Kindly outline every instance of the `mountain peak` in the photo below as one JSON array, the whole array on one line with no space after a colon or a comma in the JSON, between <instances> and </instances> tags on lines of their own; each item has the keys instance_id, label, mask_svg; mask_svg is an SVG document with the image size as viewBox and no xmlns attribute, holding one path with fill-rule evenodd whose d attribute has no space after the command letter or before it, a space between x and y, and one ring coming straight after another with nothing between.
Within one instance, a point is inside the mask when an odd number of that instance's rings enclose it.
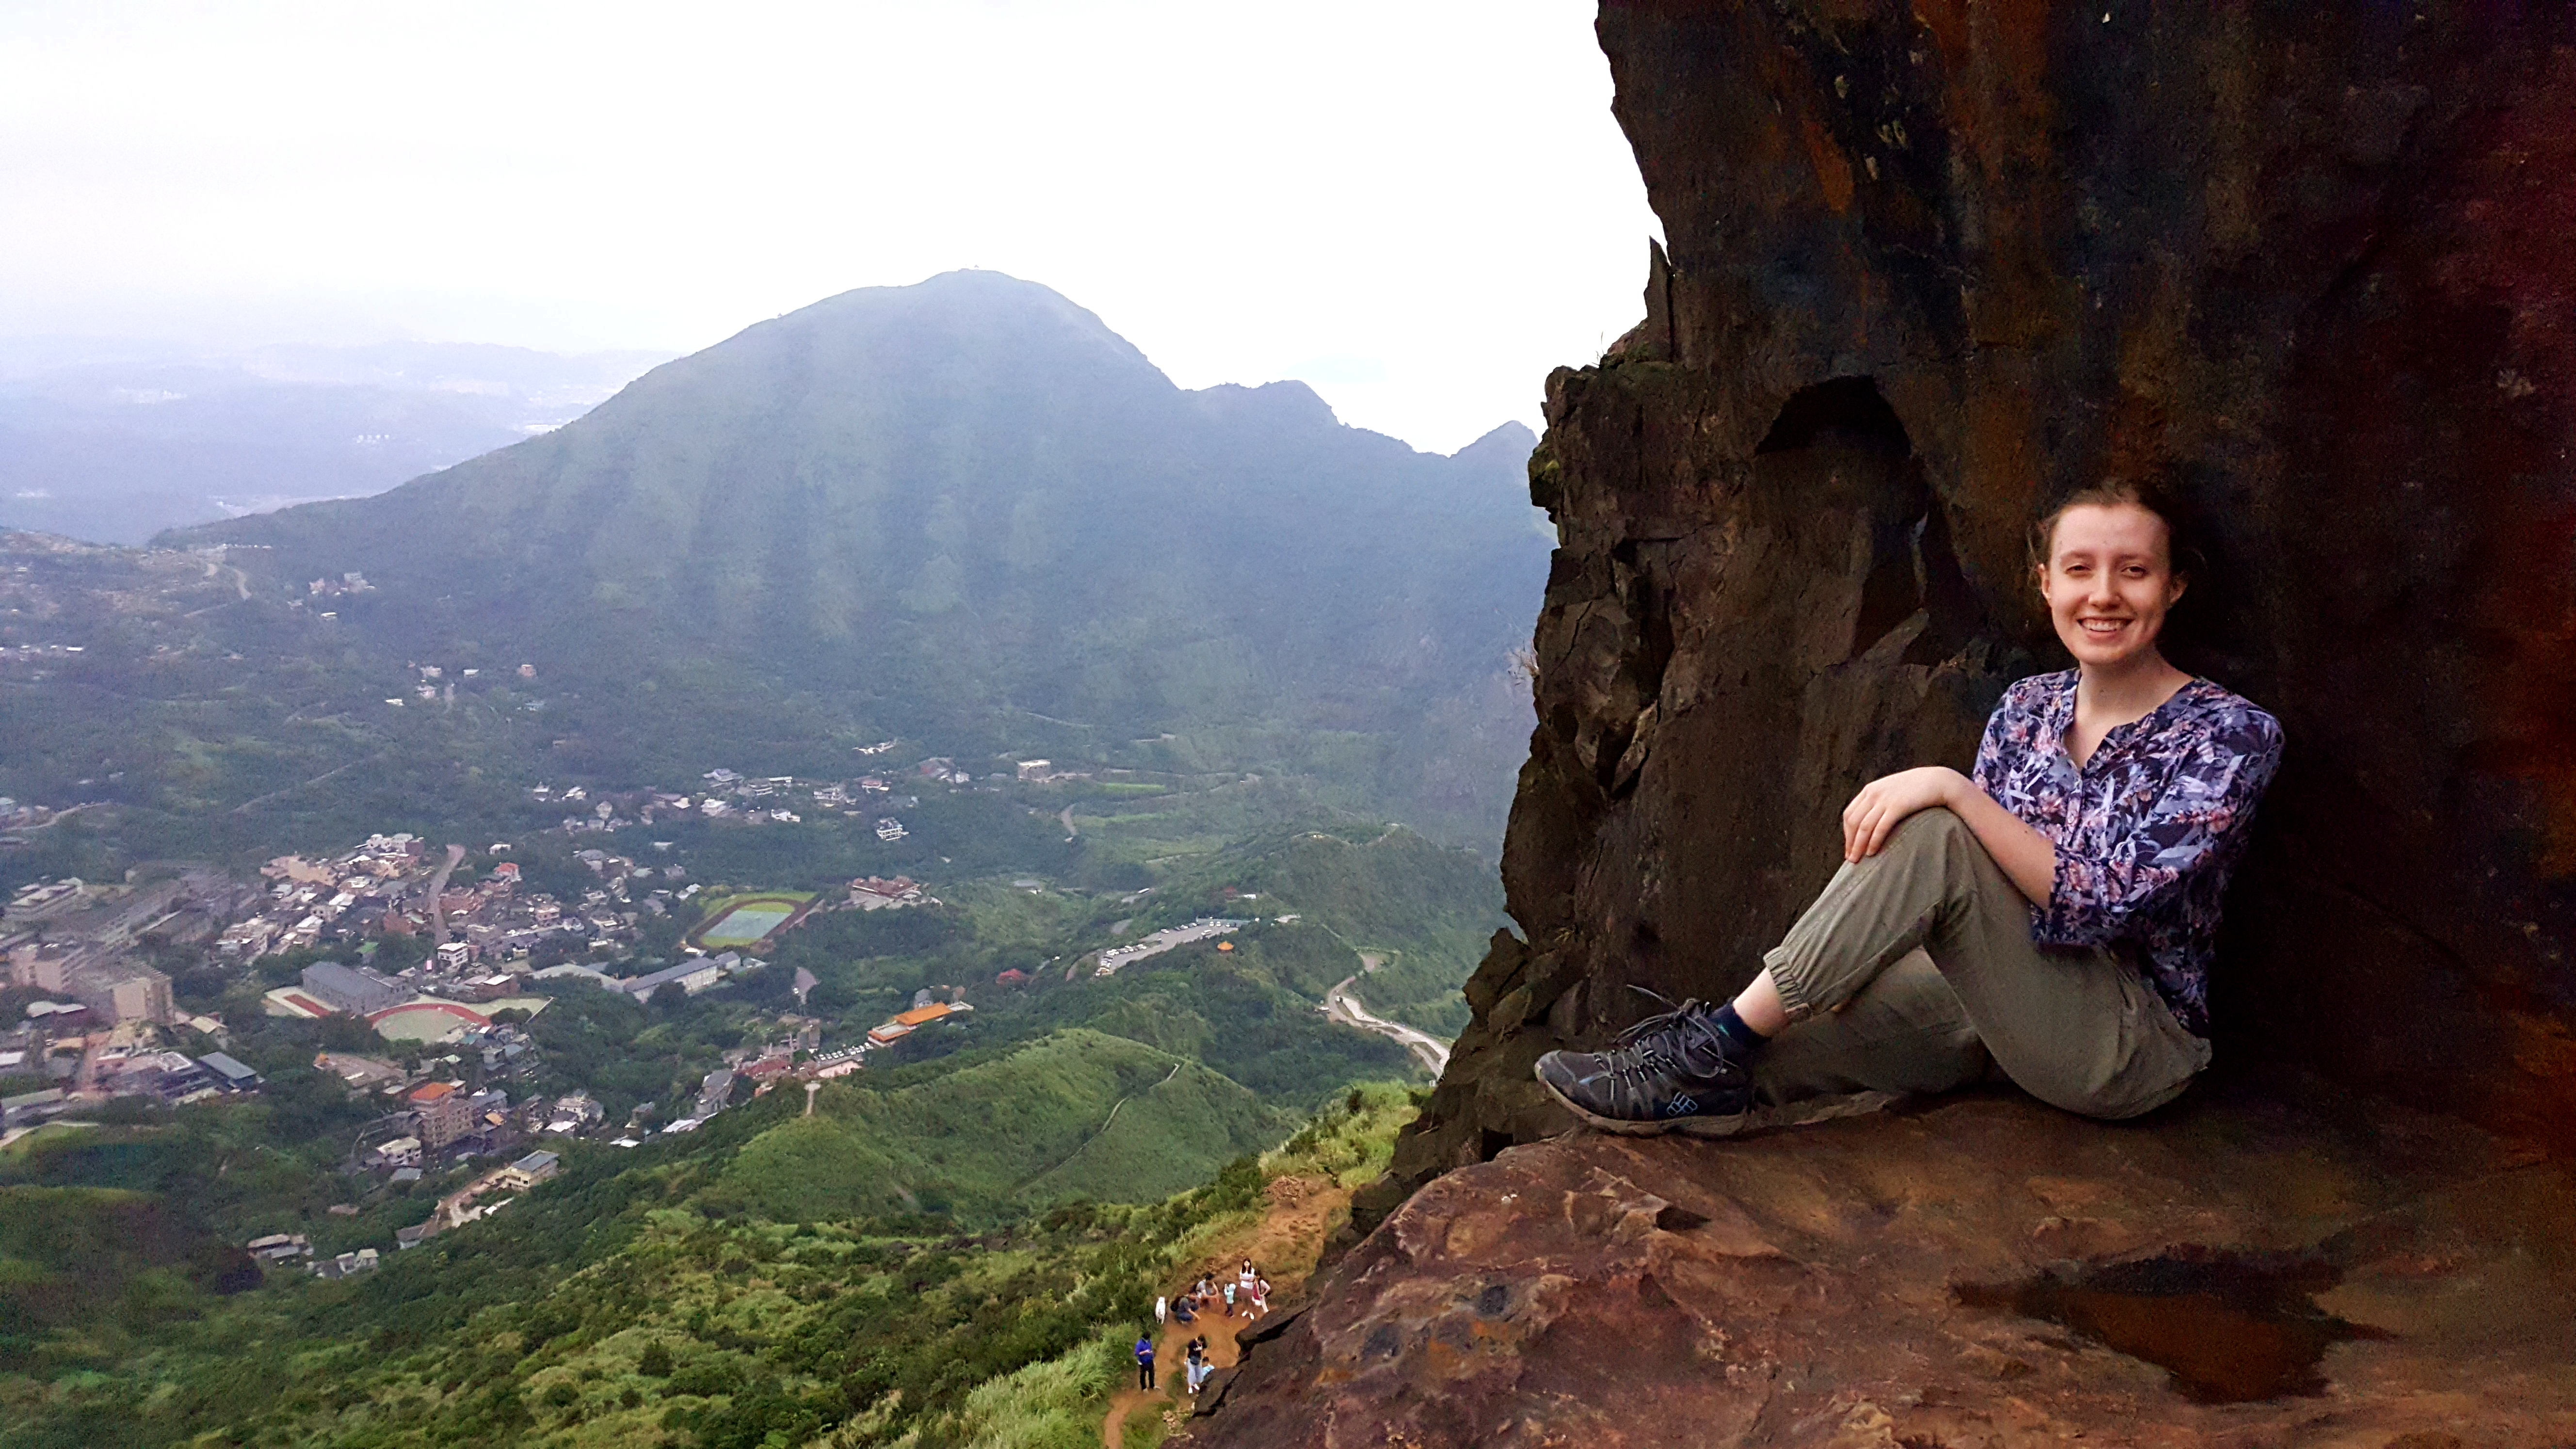
<instances>
[{"instance_id":1,"label":"mountain peak","mask_svg":"<svg viewBox=\"0 0 2576 1449\"><path fill-rule=\"evenodd\" d=\"M1255 385L1224 383L1194 392L1191 396L1210 414L1226 421L1311 426L1337 427L1341 424L1328 403L1303 381L1283 380Z\"/></svg>"},{"instance_id":2,"label":"mountain peak","mask_svg":"<svg viewBox=\"0 0 2576 1449\"><path fill-rule=\"evenodd\" d=\"M341 633L407 658L464 657L469 647L531 662L564 693L623 699L675 654L722 662L747 692L773 688L841 701L894 729L1010 708L1136 735L1201 723L1327 719L1338 730L1410 731L1479 691L1526 628L1547 563L1501 441L1459 463L1341 423L1304 382L1182 390L1093 314L1048 288L999 273L969 271L836 295L657 369L575 423L374 496L231 521L183 538L270 545L282 578L306 580L360 570L377 588L373 600L333 610ZM645 700L621 711L616 728L663 729Z\"/></svg>"},{"instance_id":3,"label":"mountain peak","mask_svg":"<svg viewBox=\"0 0 2576 1449\"><path fill-rule=\"evenodd\" d=\"M1451 456L1454 461L1478 465L1494 463L1517 469L1523 466L1538 444L1538 436L1523 423L1513 420L1500 424Z\"/></svg>"}]
</instances>

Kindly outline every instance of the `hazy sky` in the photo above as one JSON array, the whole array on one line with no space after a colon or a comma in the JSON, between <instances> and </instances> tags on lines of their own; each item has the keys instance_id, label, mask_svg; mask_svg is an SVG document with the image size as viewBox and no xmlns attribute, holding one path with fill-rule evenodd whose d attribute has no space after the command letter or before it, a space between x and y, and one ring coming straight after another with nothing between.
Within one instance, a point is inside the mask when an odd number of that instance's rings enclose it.
<instances>
[{"instance_id":1,"label":"hazy sky","mask_svg":"<svg viewBox=\"0 0 2576 1449\"><path fill-rule=\"evenodd\" d=\"M1610 82L1580 0L1324 3L1257 7L1222 3L580 4L9 3L0 0L0 335L167 336L215 346L406 337L688 351L838 291L979 265L1047 283L1095 311L1185 386L1303 377L1351 421L1447 452L1510 416L1533 422L1547 369L1587 361L1636 319L1652 217L1609 106Z\"/></svg>"}]
</instances>

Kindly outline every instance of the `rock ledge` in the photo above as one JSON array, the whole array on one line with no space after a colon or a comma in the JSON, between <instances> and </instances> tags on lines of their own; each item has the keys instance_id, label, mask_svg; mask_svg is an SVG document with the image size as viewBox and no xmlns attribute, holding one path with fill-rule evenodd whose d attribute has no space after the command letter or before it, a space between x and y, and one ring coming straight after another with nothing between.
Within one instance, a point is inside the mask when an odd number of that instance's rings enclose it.
<instances>
[{"instance_id":1,"label":"rock ledge","mask_svg":"<svg viewBox=\"0 0 2576 1449\"><path fill-rule=\"evenodd\" d=\"M2576 1174L2440 1120L2373 1107L2368 1121L2246 1097L2196 1101L2144 1124L2105 1127L1997 1094L1729 1143L1571 1134L1438 1178L1317 1283L1311 1307L1258 1352L1192 1442L1226 1447L1537 1444L1888 1446L2150 1445L2559 1446L2576 1437Z\"/></svg>"}]
</instances>

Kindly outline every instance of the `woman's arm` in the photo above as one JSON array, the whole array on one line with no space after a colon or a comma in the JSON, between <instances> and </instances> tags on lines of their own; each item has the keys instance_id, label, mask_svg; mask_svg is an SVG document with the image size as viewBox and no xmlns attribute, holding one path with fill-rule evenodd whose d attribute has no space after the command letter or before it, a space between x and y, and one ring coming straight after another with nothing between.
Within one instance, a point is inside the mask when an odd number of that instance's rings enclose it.
<instances>
[{"instance_id":1,"label":"woman's arm","mask_svg":"<svg viewBox=\"0 0 2576 1449\"><path fill-rule=\"evenodd\" d=\"M1968 779L1946 770L1954 784L1953 796L1944 802L1967 826L2025 897L2044 908L2051 897L2057 868L2057 850L2052 840L2017 817Z\"/></svg>"},{"instance_id":2,"label":"woman's arm","mask_svg":"<svg viewBox=\"0 0 2576 1449\"><path fill-rule=\"evenodd\" d=\"M1926 808L1945 808L1958 815L2025 897L2043 907L2048 904L2058 870L2055 843L2007 811L1967 777L1944 766L1907 770L1871 782L1857 794L1842 815L1846 862L1855 862L1881 852L1889 835L1903 820Z\"/></svg>"},{"instance_id":3,"label":"woman's arm","mask_svg":"<svg viewBox=\"0 0 2576 1449\"><path fill-rule=\"evenodd\" d=\"M2281 745L2278 723L2258 712L2202 739L2180 762L2158 798L2108 839L2100 855L2061 854L2051 892L2034 924L2034 939L2047 946L2107 945L2129 931L2131 920L2183 885L2246 828L2279 762Z\"/></svg>"}]
</instances>

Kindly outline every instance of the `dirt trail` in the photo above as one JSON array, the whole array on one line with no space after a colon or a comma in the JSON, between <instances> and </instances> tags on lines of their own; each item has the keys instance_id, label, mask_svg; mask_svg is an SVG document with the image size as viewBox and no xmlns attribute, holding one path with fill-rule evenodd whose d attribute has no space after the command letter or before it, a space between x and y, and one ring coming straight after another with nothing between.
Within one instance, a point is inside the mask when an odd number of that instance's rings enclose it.
<instances>
[{"instance_id":1,"label":"dirt trail","mask_svg":"<svg viewBox=\"0 0 2576 1449\"><path fill-rule=\"evenodd\" d=\"M1177 1293L1203 1272L1220 1279L1232 1278L1244 1257L1251 1257L1271 1283L1272 1311L1312 1274L1335 1216L1348 1205L1350 1191L1318 1176L1287 1176L1268 1184L1269 1208L1257 1223L1213 1241L1200 1262L1190 1266L1180 1281L1163 1287L1163 1294ZM1220 1370L1238 1363L1237 1334L1259 1322L1244 1316L1225 1317L1222 1301L1191 1324L1167 1323L1157 1332L1157 1391L1127 1389L1113 1397L1101 1429L1105 1449L1122 1449L1124 1423L1137 1406L1152 1402L1187 1405L1183 1387L1187 1345L1192 1337L1206 1337L1208 1360Z\"/></svg>"}]
</instances>

